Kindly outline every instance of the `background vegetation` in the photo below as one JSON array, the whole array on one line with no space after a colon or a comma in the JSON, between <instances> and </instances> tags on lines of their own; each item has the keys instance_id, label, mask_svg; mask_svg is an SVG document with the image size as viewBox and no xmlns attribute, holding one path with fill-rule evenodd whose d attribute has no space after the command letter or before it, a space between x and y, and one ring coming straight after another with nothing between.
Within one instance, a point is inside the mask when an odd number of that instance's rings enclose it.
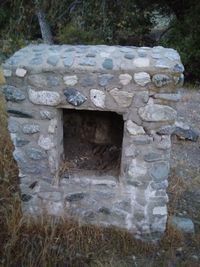
<instances>
[{"instance_id":1,"label":"background vegetation","mask_svg":"<svg viewBox=\"0 0 200 267\"><path fill-rule=\"evenodd\" d=\"M141 0L104 0L100 1L96 0L62 0L58 1L54 0L1 0L0 11L0 31L1 59L4 59L14 51L32 41L38 40L42 38L40 26L38 22L38 10L42 12L47 21L52 33L54 42L59 43L82 44L92 44L103 43L107 44L134 45L138 46L145 45L151 46L160 44L166 46L173 47L179 51L186 69L186 77L194 81L200 81L200 29L199 25L200 21L200 2L197 0ZM173 20L162 36L162 38L152 39L150 34L153 24L154 10L166 15L173 15Z\"/></svg>"}]
</instances>

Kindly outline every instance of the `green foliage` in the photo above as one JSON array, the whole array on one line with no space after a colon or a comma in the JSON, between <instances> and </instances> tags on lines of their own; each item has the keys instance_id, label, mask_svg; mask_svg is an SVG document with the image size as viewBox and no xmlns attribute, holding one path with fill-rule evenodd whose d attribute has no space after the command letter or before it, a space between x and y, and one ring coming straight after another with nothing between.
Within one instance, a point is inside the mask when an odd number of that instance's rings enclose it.
<instances>
[{"instance_id":1,"label":"green foliage","mask_svg":"<svg viewBox=\"0 0 200 267\"><path fill-rule=\"evenodd\" d=\"M26 44L26 42L23 36L17 36L17 37L14 35L7 35L7 38L3 39L5 40L0 40L0 48L1 46L0 55L0 64L8 57L12 54L17 50L25 46Z\"/></svg>"},{"instance_id":2,"label":"green foliage","mask_svg":"<svg viewBox=\"0 0 200 267\"><path fill-rule=\"evenodd\" d=\"M193 80L200 80L200 26L199 28L200 22L200 15L199 17L200 9L200 2L196 6L191 8L188 13L184 15L180 21L176 19L172 22L172 28L164 39L161 44L172 47L178 50L186 70L185 72L185 76Z\"/></svg>"},{"instance_id":3,"label":"green foliage","mask_svg":"<svg viewBox=\"0 0 200 267\"><path fill-rule=\"evenodd\" d=\"M175 48L179 51L184 64L186 68L186 77L195 80L199 80L200 74L200 26L200 4L198 0L125 0L112 0L108 1L104 0L100 1L96 0L63 0L59 1L55 0L34 0L30 1L26 0L2 0L0 8L0 39L7 44L1 44L0 61L25 44L25 40L32 40L41 38L40 28L36 14L36 9L41 8L44 12L52 30L54 41L59 43L82 44L95 44L99 43L142 46L143 45L152 45L146 37L152 27L151 17L153 10L159 11L165 14L172 14L176 17L172 23L172 28L161 44Z\"/></svg>"},{"instance_id":4,"label":"green foliage","mask_svg":"<svg viewBox=\"0 0 200 267\"><path fill-rule=\"evenodd\" d=\"M65 44L96 44L103 43L103 41L102 40L98 38L97 34L94 33L96 32L90 31L85 31L72 24L67 24L67 25L63 27L59 30L58 37L57 37L60 43Z\"/></svg>"}]
</instances>

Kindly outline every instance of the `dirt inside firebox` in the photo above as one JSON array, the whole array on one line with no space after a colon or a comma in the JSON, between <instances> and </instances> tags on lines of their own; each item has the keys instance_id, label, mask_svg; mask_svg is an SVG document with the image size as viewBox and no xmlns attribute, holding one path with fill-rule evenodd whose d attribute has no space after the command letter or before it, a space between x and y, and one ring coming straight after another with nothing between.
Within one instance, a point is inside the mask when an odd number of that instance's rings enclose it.
<instances>
[{"instance_id":1,"label":"dirt inside firebox","mask_svg":"<svg viewBox=\"0 0 200 267\"><path fill-rule=\"evenodd\" d=\"M65 163L71 171L91 170L99 173L113 175L119 175L120 169L121 156L123 133L123 126L124 124L122 116L112 112L94 111L72 110L64 109L63 112L64 147L65 159Z\"/></svg>"}]
</instances>

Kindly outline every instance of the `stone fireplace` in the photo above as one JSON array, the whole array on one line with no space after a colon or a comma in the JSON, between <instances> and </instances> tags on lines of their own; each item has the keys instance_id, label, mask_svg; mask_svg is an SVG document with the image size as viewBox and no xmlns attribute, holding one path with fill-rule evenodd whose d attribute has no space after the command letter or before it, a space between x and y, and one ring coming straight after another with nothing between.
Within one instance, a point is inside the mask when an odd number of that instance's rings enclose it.
<instances>
[{"instance_id":1,"label":"stone fireplace","mask_svg":"<svg viewBox=\"0 0 200 267\"><path fill-rule=\"evenodd\" d=\"M2 88L7 103L8 121L8 128L15 148L13 154L19 169L23 213L39 214L44 211L52 215L75 218L82 223L86 223L120 227L126 229L135 234L136 238L145 239L158 239L165 232L167 217L167 207L168 197L166 191L168 184L169 166L171 143L170 138L176 118L175 106L180 97L176 92L176 88L183 84L183 73L184 69L179 56L175 50L161 47L150 48L146 47L94 46L49 45L31 45L20 50L5 62L3 67L7 85Z\"/></svg>"}]
</instances>

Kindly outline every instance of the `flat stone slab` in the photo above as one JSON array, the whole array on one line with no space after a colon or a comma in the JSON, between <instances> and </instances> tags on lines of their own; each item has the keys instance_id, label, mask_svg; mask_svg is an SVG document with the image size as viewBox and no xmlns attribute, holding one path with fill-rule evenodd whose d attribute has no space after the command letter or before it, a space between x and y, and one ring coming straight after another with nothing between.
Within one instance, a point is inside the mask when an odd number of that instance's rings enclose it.
<instances>
[{"instance_id":1,"label":"flat stone slab","mask_svg":"<svg viewBox=\"0 0 200 267\"><path fill-rule=\"evenodd\" d=\"M173 216L171 220L171 224L180 231L184 232L182 233L187 233L191 234L194 233L194 224L191 219L182 217L174 216Z\"/></svg>"},{"instance_id":2,"label":"flat stone slab","mask_svg":"<svg viewBox=\"0 0 200 267\"><path fill-rule=\"evenodd\" d=\"M78 46L66 45L58 46L55 50L52 45L40 44L38 45L30 45L18 51L10 58L5 62L4 67L5 71L17 67L22 71L17 71L17 74L20 78L27 74L21 69L32 71L36 73L43 71L66 69L77 70L86 70L110 72L123 69L123 71L130 70L140 71L157 69L155 71L163 70L178 74L184 71L183 65L181 63L180 58L176 50L160 47L162 46L145 49L145 47L138 48L133 46L121 47L120 46L92 45L84 45ZM141 83L147 83L149 81L149 77L145 76L145 81ZM139 83L142 78L138 75ZM160 60L154 55L159 55ZM102 85L107 82L101 81Z\"/></svg>"}]
</instances>

